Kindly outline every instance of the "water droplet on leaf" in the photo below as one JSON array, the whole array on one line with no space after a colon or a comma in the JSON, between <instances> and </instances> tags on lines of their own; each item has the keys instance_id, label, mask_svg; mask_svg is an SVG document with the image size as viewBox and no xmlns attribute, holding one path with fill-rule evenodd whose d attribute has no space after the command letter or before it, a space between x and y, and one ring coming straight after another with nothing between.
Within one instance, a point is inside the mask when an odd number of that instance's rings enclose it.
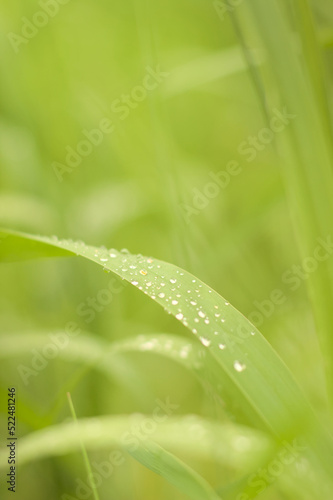
<instances>
[{"instance_id":1,"label":"water droplet on leaf","mask_svg":"<svg viewBox=\"0 0 333 500\"><path fill-rule=\"evenodd\" d=\"M238 372L242 372L246 369L246 365L243 363L237 360L234 363L234 369Z\"/></svg>"},{"instance_id":2,"label":"water droplet on leaf","mask_svg":"<svg viewBox=\"0 0 333 500\"><path fill-rule=\"evenodd\" d=\"M205 338L206 337L199 337L200 340L202 344L206 347L210 346L211 342L210 340Z\"/></svg>"}]
</instances>

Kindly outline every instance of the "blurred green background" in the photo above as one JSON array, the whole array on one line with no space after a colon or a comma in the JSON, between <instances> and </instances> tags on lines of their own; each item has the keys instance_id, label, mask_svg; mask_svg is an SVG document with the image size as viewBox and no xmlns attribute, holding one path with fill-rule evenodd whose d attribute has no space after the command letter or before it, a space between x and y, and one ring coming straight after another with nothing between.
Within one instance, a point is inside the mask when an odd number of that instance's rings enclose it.
<instances>
[{"instance_id":1,"label":"blurred green background","mask_svg":"<svg viewBox=\"0 0 333 500\"><path fill-rule=\"evenodd\" d=\"M283 273L299 262L274 136L250 162L239 146L266 127L266 120L229 15L222 15L214 2L199 0L128 2L70 0L62 3L12 0L1 4L0 84L1 88L0 143L1 180L0 225L33 233L81 240L91 245L121 248L169 261L192 272L223 295L246 316L259 311L263 319L256 324L281 355L318 411L326 404L320 356L304 282L294 291L282 280ZM70 389L78 416L153 411L156 397L170 399L180 405L178 414L195 413L214 417L218 410L193 377L173 362L142 353L127 355L123 367L127 375L111 382L89 368L55 359L25 386L17 373L17 362L3 360L0 371L1 393L6 394L7 385L18 387L18 431L20 435L70 417L65 393ZM78 313L78 307L107 287L112 277L80 258L1 265L1 332L12 333L15 350L15 332L54 332L71 320L100 338L114 340L143 333L168 332L189 335L177 321L131 287L116 295L89 321ZM80 454L39 462L21 469L17 499L59 499L65 492L75 498L75 478L86 477ZM101 498L133 499L184 498L166 482L130 459L99 487ZM319 0L313 5L318 35L323 47L327 74L331 74L333 11L329 1ZM208 187L214 173L225 171L231 160L238 161L239 175L232 175L226 188ZM274 289L281 289L286 300L264 316L258 304L268 300ZM94 135L97 145L81 144L87 139L84 132L97 129L102 121L113 124L113 132ZM69 148L81 148L85 151L76 167L62 170ZM216 482L221 474L213 464L199 464L206 478ZM259 50L252 53L260 75L265 72L265 63ZM280 498L272 491L265 491L263 498ZM332 83L328 81L328 93L332 100ZM5 416L1 415L1 429L5 429ZM92 456L102 461L103 451ZM19 361L28 365L31 359L24 357Z\"/></svg>"}]
</instances>

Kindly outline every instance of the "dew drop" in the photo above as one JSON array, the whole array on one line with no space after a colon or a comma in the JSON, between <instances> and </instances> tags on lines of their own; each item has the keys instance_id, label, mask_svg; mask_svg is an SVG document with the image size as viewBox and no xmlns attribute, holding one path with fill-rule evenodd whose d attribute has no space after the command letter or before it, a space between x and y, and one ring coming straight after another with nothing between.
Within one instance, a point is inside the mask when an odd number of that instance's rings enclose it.
<instances>
[{"instance_id":1,"label":"dew drop","mask_svg":"<svg viewBox=\"0 0 333 500\"><path fill-rule=\"evenodd\" d=\"M172 305L177 305L178 303L178 301L176 300L172 300Z\"/></svg>"},{"instance_id":2,"label":"dew drop","mask_svg":"<svg viewBox=\"0 0 333 500\"><path fill-rule=\"evenodd\" d=\"M234 369L238 372L242 372L246 369L246 365L243 363L237 360L234 363Z\"/></svg>"},{"instance_id":3,"label":"dew drop","mask_svg":"<svg viewBox=\"0 0 333 500\"><path fill-rule=\"evenodd\" d=\"M199 339L204 346L206 347L210 346L211 342L210 340L205 338L206 337L199 337Z\"/></svg>"},{"instance_id":4,"label":"dew drop","mask_svg":"<svg viewBox=\"0 0 333 500\"><path fill-rule=\"evenodd\" d=\"M219 346L219 349L224 350L226 346L225 344L219 344L218 348Z\"/></svg>"},{"instance_id":5,"label":"dew drop","mask_svg":"<svg viewBox=\"0 0 333 500\"><path fill-rule=\"evenodd\" d=\"M183 314L182 313L178 313L176 316L176 317L178 320L182 320L183 318Z\"/></svg>"},{"instance_id":6,"label":"dew drop","mask_svg":"<svg viewBox=\"0 0 333 500\"><path fill-rule=\"evenodd\" d=\"M175 279L170 279L170 281L173 285L174 284L178 281Z\"/></svg>"},{"instance_id":7,"label":"dew drop","mask_svg":"<svg viewBox=\"0 0 333 500\"><path fill-rule=\"evenodd\" d=\"M146 274L147 276L147 271L143 269L141 271L140 269L140 274L145 276Z\"/></svg>"},{"instance_id":8,"label":"dew drop","mask_svg":"<svg viewBox=\"0 0 333 500\"><path fill-rule=\"evenodd\" d=\"M138 281L131 281L131 284L137 286L139 284Z\"/></svg>"},{"instance_id":9,"label":"dew drop","mask_svg":"<svg viewBox=\"0 0 333 500\"><path fill-rule=\"evenodd\" d=\"M200 310L198 313L198 314L201 318L205 318L206 316L204 312Z\"/></svg>"},{"instance_id":10,"label":"dew drop","mask_svg":"<svg viewBox=\"0 0 333 500\"><path fill-rule=\"evenodd\" d=\"M194 306L198 304L196 303L198 302L194 301L189 302Z\"/></svg>"}]
</instances>

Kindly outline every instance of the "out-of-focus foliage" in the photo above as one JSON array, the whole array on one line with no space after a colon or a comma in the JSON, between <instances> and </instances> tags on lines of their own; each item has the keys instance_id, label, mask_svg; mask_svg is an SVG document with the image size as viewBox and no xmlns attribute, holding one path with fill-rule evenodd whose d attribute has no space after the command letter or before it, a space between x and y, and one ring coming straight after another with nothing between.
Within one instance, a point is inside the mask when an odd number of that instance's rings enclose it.
<instances>
[{"instance_id":1,"label":"out-of-focus foliage","mask_svg":"<svg viewBox=\"0 0 333 500\"><path fill-rule=\"evenodd\" d=\"M283 108L266 109L258 95L275 96L276 84L268 70L269 54L262 51L254 20L247 16L247 1L214 1L136 0L130 2L61 0L14 0L1 5L0 80L0 225L34 233L82 240L91 245L112 247L152 256L189 270L225 297L258 327L294 374L300 386L323 421L328 422L324 368L306 288L309 272L299 256L291 206L287 202L287 190L279 155L279 138L286 134L294 119L285 117ZM1 263L0 315L1 333L12 336L12 349L16 348L15 334L60 331L69 321L105 342L158 332L171 332L187 338L184 327L130 287L81 259L45 259L15 264ZM78 418L154 411L156 398L168 397L179 405L178 415L193 413L209 418L222 417L220 406L187 370L168 359L133 352L122 356L119 366L120 379L111 381L85 363L70 363L58 358L47 360L47 365L24 383L17 370L19 363L31 368L41 348L37 343L35 351L1 360L0 379L1 402L10 386L18 387L19 436L69 418L66 391L71 391ZM86 480L81 455L74 454L21 467L18 499L59 499L65 494L74 496L78 478ZM130 458L125 466L121 467L98 488L101 499L113 496L121 500L147 498L185 498L182 494ZM322 81L329 101L318 105L324 114L332 103L333 14L329 0L315 0L312 10L323 73ZM292 477L305 465L300 464L264 491L263 499L298 498ZM220 471L217 464L193 458L190 465L214 485L227 484L234 471ZM296 46L300 44L302 21L295 22L296 1L279 0L279 5L292 20ZM252 63L250 71L244 58L235 22L251 47L247 54ZM268 114L275 116L281 131L266 132ZM103 462L110 452L91 451L91 462ZM332 258L327 234L320 253ZM1 412L0 435L5 436L6 414Z\"/></svg>"}]
</instances>

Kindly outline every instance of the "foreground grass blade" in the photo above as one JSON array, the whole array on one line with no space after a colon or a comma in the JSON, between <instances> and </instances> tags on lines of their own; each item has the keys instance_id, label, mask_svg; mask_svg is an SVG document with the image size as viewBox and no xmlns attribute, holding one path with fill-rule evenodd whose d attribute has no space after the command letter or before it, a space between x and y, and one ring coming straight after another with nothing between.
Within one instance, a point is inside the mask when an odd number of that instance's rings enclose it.
<instances>
[{"instance_id":1,"label":"foreground grass blade","mask_svg":"<svg viewBox=\"0 0 333 500\"><path fill-rule=\"evenodd\" d=\"M80 255L95 262L126 280L160 304L195 335L216 361L220 368L218 383L237 401L248 418L250 423L262 429L269 430L278 438L287 438L313 424L312 413L290 373L275 352L253 325L216 292L195 277L171 264L138 255L132 255L125 251L100 249L71 241L60 241L55 238L36 237L14 232L2 231L2 243L0 247L0 258L5 261L21 258L30 258L37 254L41 257L45 248L45 256L56 254L55 249L59 249L59 255ZM54 247L51 253L49 246Z\"/></svg>"}]
</instances>

